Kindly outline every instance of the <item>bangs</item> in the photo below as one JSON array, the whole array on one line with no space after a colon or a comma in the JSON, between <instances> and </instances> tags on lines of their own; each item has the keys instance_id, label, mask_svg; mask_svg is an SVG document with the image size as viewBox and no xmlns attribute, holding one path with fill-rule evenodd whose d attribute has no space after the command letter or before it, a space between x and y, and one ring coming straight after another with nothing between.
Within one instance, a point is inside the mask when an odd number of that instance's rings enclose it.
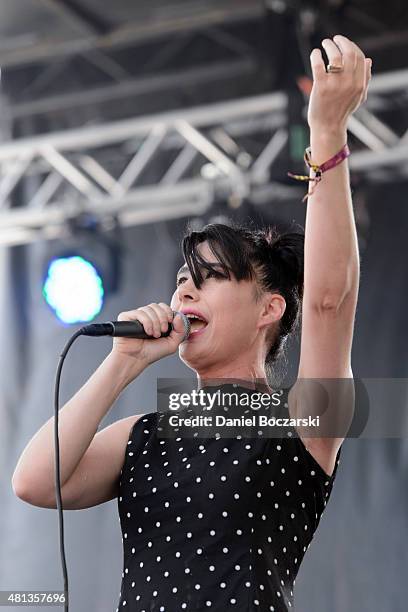
<instances>
[{"instance_id":1,"label":"bangs","mask_svg":"<svg viewBox=\"0 0 408 612\"><path fill-rule=\"evenodd\" d=\"M255 279L250 257L250 243L245 234L244 230L221 224L209 224L199 231L191 231L183 238L182 245L183 255L196 287L200 288L204 278L201 270L218 271L218 266L216 267L203 258L198 248L200 244L207 242L208 246L227 278L231 280L231 274L237 281Z\"/></svg>"}]
</instances>

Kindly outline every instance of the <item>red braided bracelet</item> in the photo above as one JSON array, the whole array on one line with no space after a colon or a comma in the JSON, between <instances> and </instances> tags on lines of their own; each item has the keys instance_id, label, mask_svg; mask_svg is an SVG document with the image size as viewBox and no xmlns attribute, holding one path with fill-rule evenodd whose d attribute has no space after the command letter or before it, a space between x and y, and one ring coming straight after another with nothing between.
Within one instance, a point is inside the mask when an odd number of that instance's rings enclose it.
<instances>
[{"instance_id":1,"label":"red braided bracelet","mask_svg":"<svg viewBox=\"0 0 408 612\"><path fill-rule=\"evenodd\" d=\"M304 160L307 166L314 171L315 175L314 177L303 175L298 175L288 172L287 175L296 180L312 182L313 181L315 183L309 193L305 195L302 201L305 201L314 191L318 182L322 181L322 174L327 171L333 168L339 164L350 155L350 151L347 142L338 153L322 164L318 165L312 162L311 157L311 151L310 147L306 148L304 155Z\"/></svg>"}]
</instances>

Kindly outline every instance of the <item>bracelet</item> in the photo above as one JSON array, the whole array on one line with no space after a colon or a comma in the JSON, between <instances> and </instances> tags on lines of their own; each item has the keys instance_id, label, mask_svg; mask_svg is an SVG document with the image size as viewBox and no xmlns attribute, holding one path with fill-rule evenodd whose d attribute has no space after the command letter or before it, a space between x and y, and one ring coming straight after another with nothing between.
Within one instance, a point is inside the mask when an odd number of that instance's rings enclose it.
<instances>
[{"instance_id":1,"label":"bracelet","mask_svg":"<svg viewBox=\"0 0 408 612\"><path fill-rule=\"evenodd\" d=\"M287 175L296 180L314 182L314 184L310 192L303 197L302 201L305 201L309 196L313 194L317 184L322 180L322 174L338 165L350 155L350 149L346 143L338 153L322 164L318 165L311 161L311 151L310 147L306 148L304 155L305 164L314 171L315 175L314 177L303 175L298 175L288 172Z\"/></svg>"}]
</instances>

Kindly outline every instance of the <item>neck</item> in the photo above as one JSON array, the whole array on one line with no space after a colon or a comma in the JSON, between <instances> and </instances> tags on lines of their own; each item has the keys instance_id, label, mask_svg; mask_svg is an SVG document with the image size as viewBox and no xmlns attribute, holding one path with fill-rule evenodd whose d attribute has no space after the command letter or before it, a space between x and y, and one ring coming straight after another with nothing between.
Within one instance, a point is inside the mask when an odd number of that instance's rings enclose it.
<instances>
[{"instance_id":1,"label":"neck","mask_svg":"<svg viewBox=\"0 0 408 612\"><path fill-rule=\"evenodd\" d=\"M237 362L233 362L226 365L220 366L214 366L206 368L197 372L198 388L209 386L224 384L237 384L243 387L262 390L266 392L273 392L268 384L264 366L260 363L250 364L246 364Z\"/></svg>"}]
</instances>

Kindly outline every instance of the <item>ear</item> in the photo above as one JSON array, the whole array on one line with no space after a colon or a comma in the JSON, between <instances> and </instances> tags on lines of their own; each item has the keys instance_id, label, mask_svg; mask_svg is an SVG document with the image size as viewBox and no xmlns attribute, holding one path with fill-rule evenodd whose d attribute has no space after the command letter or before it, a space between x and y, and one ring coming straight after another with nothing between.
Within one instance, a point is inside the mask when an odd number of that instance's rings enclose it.
<instances>
[{"instance_id":1,"label":"ear","mask_svg":"<svg viewBox=\"0 0 408 612\"><path fill-rule=\"evenodd\" d=\"M261 328L268 326L272 323L276 323L283 317L286 307L286 302L283 296L278 293L267 293L262 297L258 323L258 327Z\"/></svg>"}]
</instances>

